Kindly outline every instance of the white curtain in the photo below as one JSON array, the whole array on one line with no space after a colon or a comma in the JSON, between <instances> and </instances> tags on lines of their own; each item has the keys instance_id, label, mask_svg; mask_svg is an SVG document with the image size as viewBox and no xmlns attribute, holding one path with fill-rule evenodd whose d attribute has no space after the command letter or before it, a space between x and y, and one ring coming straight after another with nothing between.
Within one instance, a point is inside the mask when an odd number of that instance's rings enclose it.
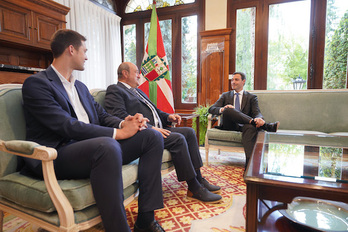
<instances>
[{"instance_id":1,"label":"white curtain","mask_svg":"<svg viewBox=\"0 0 348 232\"><path fill-rule=\"evenodd\" d=\"M85 64L85 70L81 72L76 70L73 75L79 80L86 84L89 89L99 88L106 89L108 85L112 84L117 82L117 69L122 60L121 54L120 17L87 0L54 0L57 2L70 8L70 10L66 18L67 23L66 28L74 30L85 36L87 38L86 45L88 49L87 54L88 59Z\"/></svg>"}]
</instances>

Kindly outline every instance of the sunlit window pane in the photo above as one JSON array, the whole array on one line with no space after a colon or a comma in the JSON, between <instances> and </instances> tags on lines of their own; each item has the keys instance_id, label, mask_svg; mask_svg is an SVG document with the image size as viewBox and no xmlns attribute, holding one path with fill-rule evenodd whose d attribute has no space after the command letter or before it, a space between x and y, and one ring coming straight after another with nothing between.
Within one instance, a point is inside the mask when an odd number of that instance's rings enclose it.
<instances>
[{"instance_id":1,"label":"sunlit window pane","mask_svg":"<svg viewBox=\"0 0 348 232\"><path fill-rule=\"evenodd\" d=\"M307 81L309 37L310 17L310 0L298 1L286 3L270 5L269 10L269 23L268 46L267 84L267 89L272 90L290 90L294 88L293 81L299 77ZM306 89L307 84L306 82L302 85L302 89Z\"/></svg>"},{"instance_id":2,"label":"sunlit window pane","mask_svg":"<svg viewBox=\"0 0 348 232\"><path fill-rule=\"evenodd\" d=\"M254 61L255 47L255 22L256 8L246 8L237 10L237 16L236 39L236 48L235 71L242 72L246 74L247 80L244 89L249 90L253 90L254 86L254 65L255 65Z\"/></svg>"},{"instance_id":3,"label":"sunlit window pane","mask_svg":"<svg viewBox=\"0 0 348 232\"><path fill-rule=\"evenodd\" d=\"M347 30L348 26L348 0L328 0L327 5L326 28L325 43L325 47L323 85L323 89L339 89L346 88L347 84L347 65L348 43L348 34Z\"/></svg>"},{"instance_id":4,"label":"sunlit window pane","mask_svg":"<svg viewBox=\"0 0 348 232\"><path fill-rule=\"evenodd\" d=\"M136 64L136 25L134 24L130 24L132 25L127 25L123 26L124 52L124 61L131 62L135 64Z\"/></svg>"},{"instance_id":5,"label":"sunlit window pane","mask_svg":"<svg viewBox=\"0 0 348 232\"><path fill-rule=\"evenodd\" d=\"M182 44L181 48L182 52L181 61L181 94L182 92L181 99L182 103L197 103L197 16L196 16L183 17L181 21L182 28L181 26L182 34Z\"/></svg>"},{"instance_id":6,"label":"sunlit window pane","mask_svg":"<svg viewBox=\"0 0 348 232\"><path fill-rule=\"evenodd\" d=\"M130 0L126 7L125 13L131 13L133 12L149 10L151 9L153 0ZM165 7L178 5L192 3L196 1L194 0L159 0L157 1L156 2L156 8L160 8Z\"/></svg>"},{"instance_id":7,"label":"sunlit window pane","mask_svg":"<svg viewBox=\"0 0 348 232\"><path fill-rule=\"evenodd\" d=\"M163 40L165 50L167 58L170 71L170 75L172 78L172 20L163 20L159 21L160 26ZM144 27L145 27L145 50L148 43L148 39L150 28L150 23L145 23Z\"/></svg>"}]
</instances>

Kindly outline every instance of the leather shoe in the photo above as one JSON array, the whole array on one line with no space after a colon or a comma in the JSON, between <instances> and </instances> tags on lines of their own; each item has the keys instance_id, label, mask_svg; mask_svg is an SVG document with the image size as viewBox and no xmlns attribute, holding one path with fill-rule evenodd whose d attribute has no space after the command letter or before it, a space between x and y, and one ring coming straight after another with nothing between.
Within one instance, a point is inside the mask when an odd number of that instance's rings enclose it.
<instances>
[{"instance_id":1,"label":"leather shoe","mask_svg":"<svg viewBox=\"0 0 348 232\"><path fill-rule=\"evenodd\" d=\"M150 223L149 227L144 229L138 228L136 224L134 226L134 232L165 232L165 231L161 226L155 219L154 221Z\"/></svg>"},{"instance_id":2,"label":"leather shoe","mask_svg":"<svg viewBox=\"0 0 348 232\"><path fill-rule=\"evenodd\" d=\"M209 190L202 186L201 186L199 190L197 192L193 193L189 190L187 192L187 197L196 199L202 201L202 202L213 203L219 202L222 198L220 195L210 192Z\"/></svg>"},{"instance_id":3,"label":"leather shoe","mask_svg":"<svg viewBox=\"0 0 348 232\"><path fill-rule=\"evenodd\" d=\"M222 189L218 186L216 186L211 184L204 178L202 178L202 180L200 182L205 188L211 192L214 192L215 193L220 191Z\"/></svg>"},{"instance_id":4,"label":"leather shoe","mask_svg":"<svg viewBox=\"0 0 348 232\"><path fill-rule=\"evenodd\" d=\"M265 123L261 128L269 132L277 132L278 128L279 128L280 122L278 121L274 123Z\"/></svg>"}]
</instances>

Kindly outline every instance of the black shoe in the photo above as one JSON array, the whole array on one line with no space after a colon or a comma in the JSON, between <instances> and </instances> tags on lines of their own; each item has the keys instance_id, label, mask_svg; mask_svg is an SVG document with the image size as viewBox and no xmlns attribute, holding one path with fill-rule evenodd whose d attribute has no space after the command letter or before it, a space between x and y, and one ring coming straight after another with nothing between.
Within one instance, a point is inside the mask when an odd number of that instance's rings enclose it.
<instances>
[{"instance_id":1,"label":"black shoe","mask_svg":"<svg viewBox=\"0 0 348 232\"><path fill-rule=\"evenodd\" d=\"M205 188L211 192L214 192L215 193L220 191L222 189L218 186L216 186L211 184L204 178L202 178L202 180L200 182Z\"/></svg>"},{"instance_id":2,"label":"black shoe","mask_svg":"<svg viewBox=\"0 0 348 232\"><path fill-rule=\"evenodd\" d=\"M150 226L148 228L144 229L138 228L136 224L134 226L134 232L165 232L165 231L161 226L155 219L153 222L151 222Z\"/></svg>"},{"instance_id":3,"label":"black shoe","mask_svg":"<svg viewBox=\"0 0 348 232\"><path fill-rule=\"evenodd\" d=\"M209 190L202 186L197 192L193 193L189 190L187 192L187 197L196 199L202 201L202 202L213 203L219 202L222 198L220 195L216 194L213 193L209 191Z\"/></svg>"},{"instance_id":4,"label":"black shoe","mask_svg":"<svg viewBox=\"0 0 348 232\"><path fill-rule=\"evenodd\" d=\"M278 121L274 123L265 123L261 128L269 132L277 132L278 128L279 128L280 122Z\"/></svg>"}]
</instances>

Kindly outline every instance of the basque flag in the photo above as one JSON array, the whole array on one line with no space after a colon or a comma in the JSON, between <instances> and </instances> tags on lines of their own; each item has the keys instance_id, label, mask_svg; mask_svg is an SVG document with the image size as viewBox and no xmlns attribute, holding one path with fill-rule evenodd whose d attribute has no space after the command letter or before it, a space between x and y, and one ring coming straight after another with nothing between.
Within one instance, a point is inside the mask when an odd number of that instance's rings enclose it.
<instances>
[{"instance_id":1,"label":"basque flag","mask_svg":"<svg viewBox=\"0 0 348 232\"><path fill-rule=\"evenodd\" d=\"M156 8L156 1L153 1L152 13L151 15L150 30L148 39L148 43L146 49L142 63L140 73L141 77L139 89L146 93L150 100L161 110L168 113L174 113L174 105L172 89L168 63L165 51L160 27L159 22L157 15Z\"/></svg>"}]
</instances>

